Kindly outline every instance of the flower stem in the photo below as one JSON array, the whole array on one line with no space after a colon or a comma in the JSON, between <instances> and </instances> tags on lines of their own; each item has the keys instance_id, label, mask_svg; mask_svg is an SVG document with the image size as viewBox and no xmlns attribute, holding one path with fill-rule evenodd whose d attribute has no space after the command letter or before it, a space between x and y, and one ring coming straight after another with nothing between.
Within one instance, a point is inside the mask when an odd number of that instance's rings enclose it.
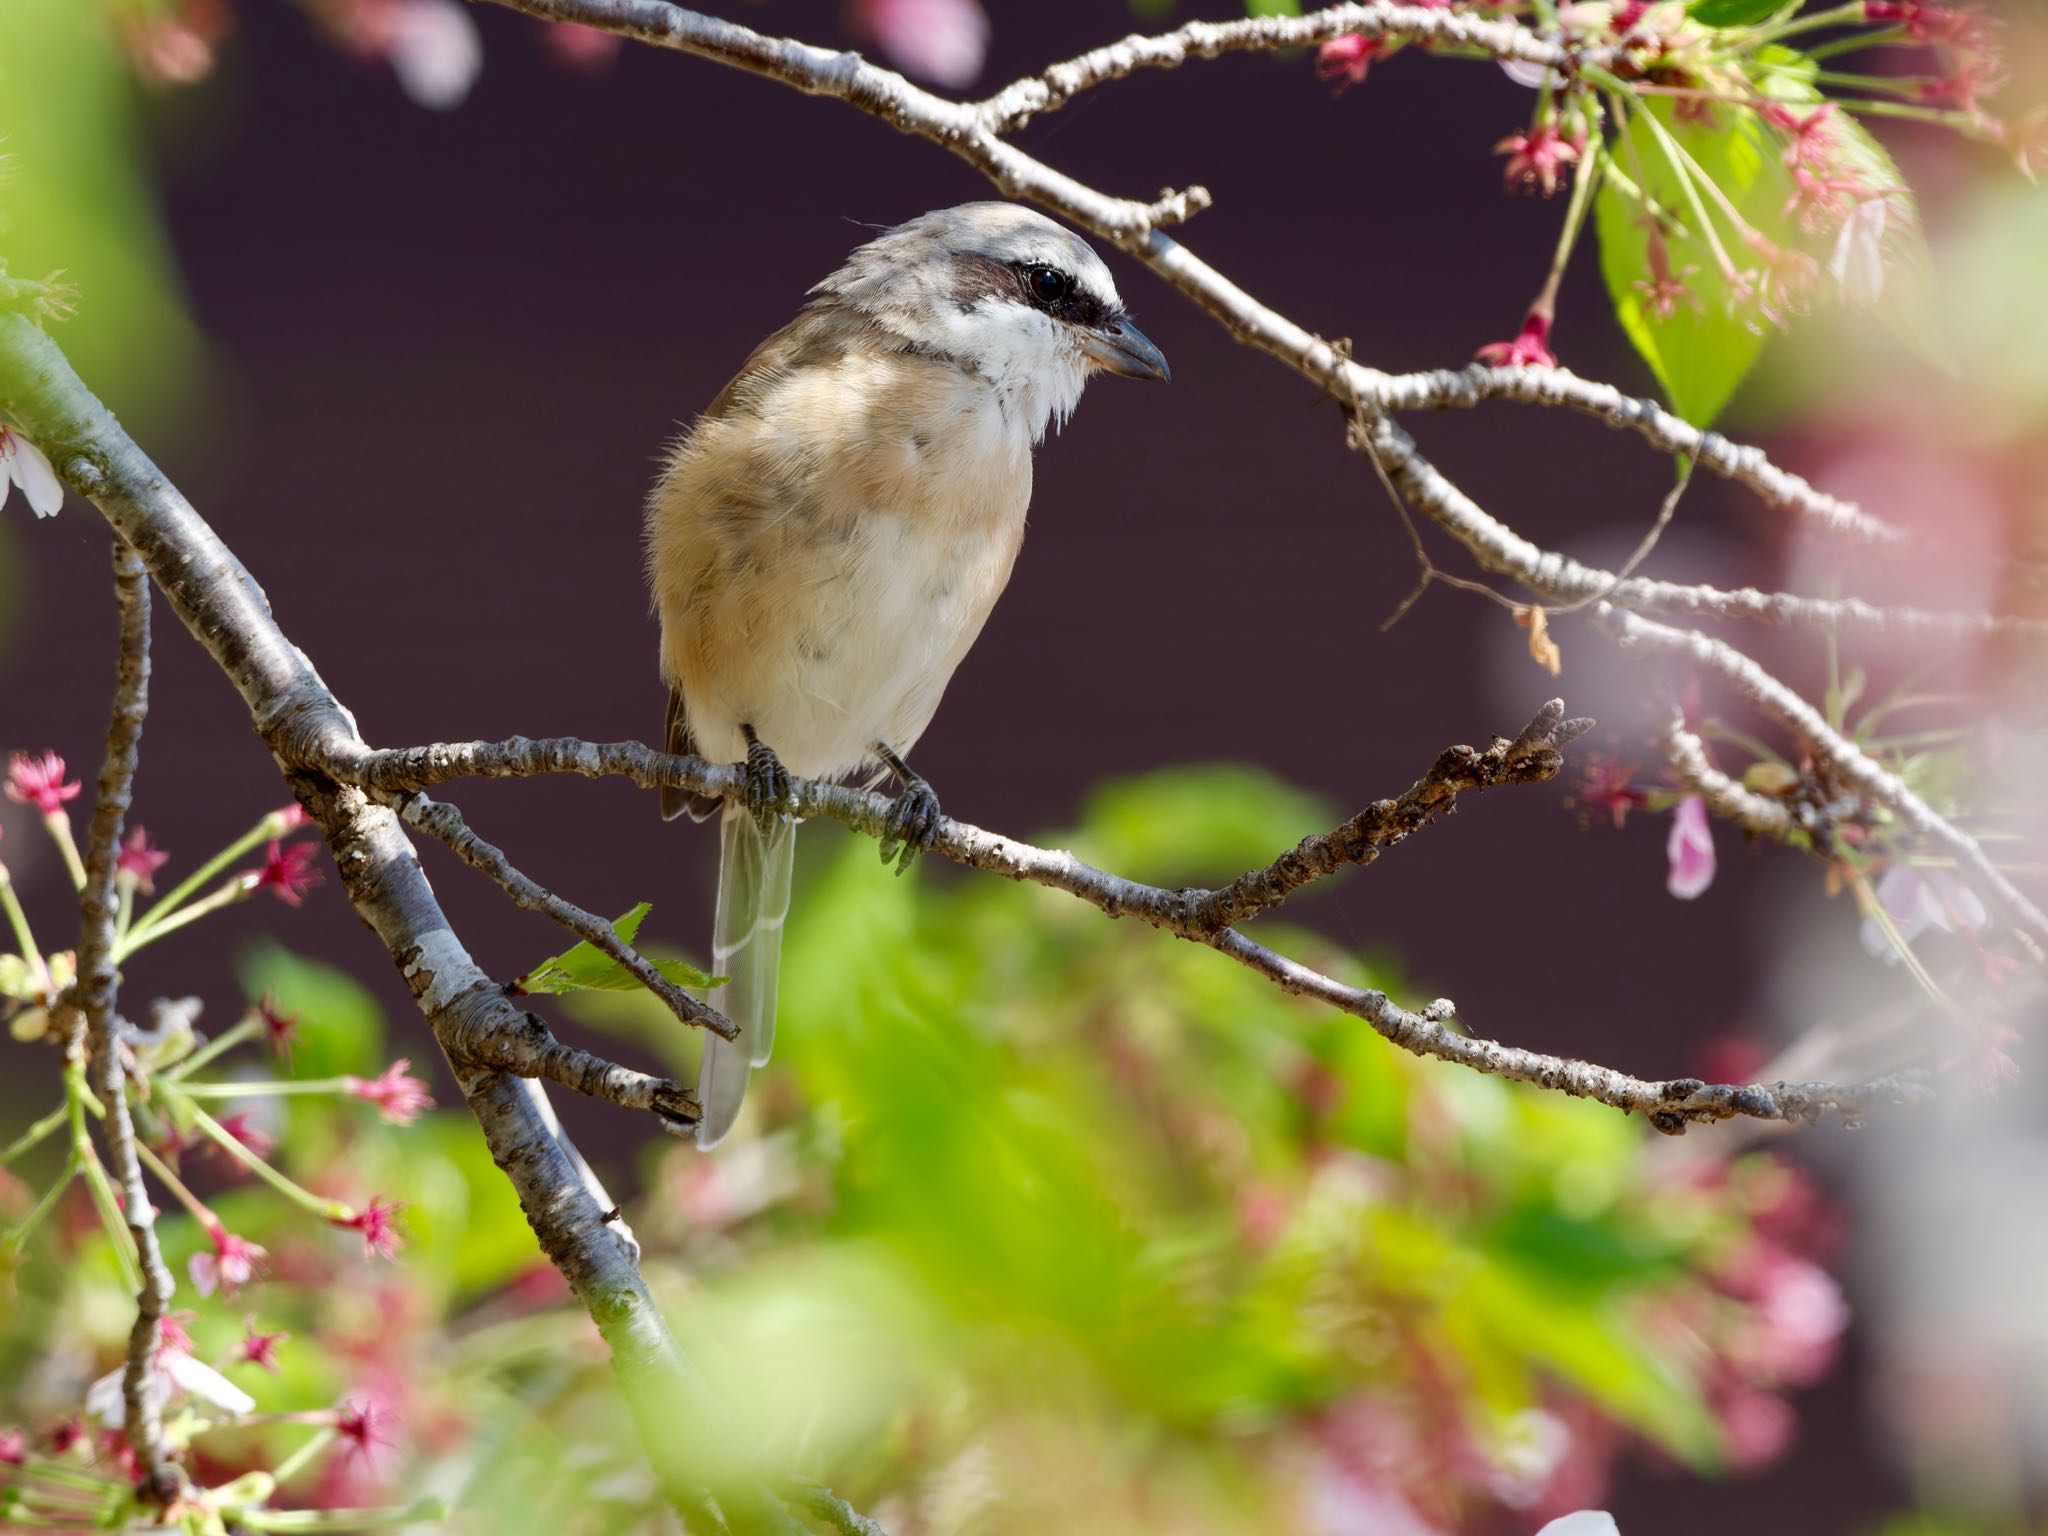
<instances>
[{"instance_id":1,"label":"flower stem","mask_svg":"<svg viewBox=\"0 0 2048 1536\"><path fill-rule=\"evenodd\" d=\"M272 1469L272 1475L277 1486L282 1487L326 1449L336 1437L336 1430L330 1425L320 1428L289 1456Z\"/></svg>"},{"instance_id":2,"label":"flower stem","mask_svg":"<svg viewBox=\"0 0 2048 1536\"><path fill-rule=\"evenodd\" d=\"M140 1160L149 1167L150 1171L203 1226L210 1229L221 1224L213 1212L195 1195L155 1152L145 1144L138 1142L137 1149Z\"/></svg>"},{"instance_id":3,"label":"flower stem","mask_svg":"<svg viewBox=\"0 0 2048 1536\"><path fill-rule=\"evenodd\" d=\"M66 1063L65 1073L68 1118L70 1122L73 1159L87 1183L101 1221L106 1230L125 1290L138 1291L141 1284L133 1237L120 1201L90 1139L86 1122L87 1104L91 1096L85 1087L85 1063L81 1056Z\"/></svg>"},{"instance_id":4,"label":"flower stem","mask_svg":"<svg viewBox=\"0 0 2048 1536\"><path fill-rule=\"evenodd\" d=\"M322 1079L294 1080L254 1080L179 1084L179 1091L186 1097L196 1100L226 1100L250 1097L348 1092L350 1080L340 1077Z\"/></svg>"},{"instance_id":5,"label":"flower stem","mask_svg":"<svg viewBox=\"0 0 2048 1536\"><path fill-rule=\"evenodd\" d=\"M125 936L131 926L136 886L132 874L118 880L118 904L115 922L115 933L116 941Z\"/></svg>"},{"instance_id":6,"label":"flower stem","mask_svg":"<svg viewBox=\"0 0 2048 1536\"><path fill-rule=\"evenodd\" d=\"M181 1085L170 1090L183 1100L199 1130L248 1169L302 1208L329 1222L351 1218L355 1213L345 1204L324 1199L303 1188L259 1157L223 1126L191 1100L189 1086Z\"/></svg>"},{"instance_id":7,"label":"flower stem","mask_svg":"<svg viewBox=\"0 0 2048 1536\"><path fill-rule=\"evenodd\" d=\"M1910 95L1919 85L1935 83L1940 77L1924 76L1879 76L1821 70L1816 72L1815 80L1822 84L1886 95Z\"/></svg>"},{"instance_id":8,"label":"flower stem","mask_svg":"<svg viewBox=\"0 0 2048 1536\"><path fill-rule=\"evenodd\" d=\"M23 958L37 975L47 980L49 971L42 955L36 944L26 918L4 866L0 866L0 908L4 908Z\"/></svg>"},{"instance_id":9,"label":"flower stem","mask_svg":"<svg viewBox=\"0 0 2048 1536\"><path fill-rule=\"evenodd\" d=\"M64 1168L21 1221L0 1237L0 1253L18 1253L35 1230L54 1208L78 1170L77 1159L73 1156L67 1158Z\"/></svg>"},{"instance_id":10,"label":"flower stem","mask_svg":"<svg viewBox=\"0 0 2048 1536\"><path fill-rule=\"evenodd\" d=\"M217 910L246 898L254 889L254 885L239 876L223 884L203 899L157 922L149 921L158 909L153 908L116 947L115 961L124 960L150 943Z\"/></svg>"},{"instance_id":11,"label":"flower stem","mask_svg":"<svg viewBox=\"0 0 2048 1536\"><path fill-rule=\"evenodd\" d=\"M1760 28L1750 35L1754 43L1774 42L1801 33L1833 26L1854 24L1865 19L1865 8L1863 0L1852 0L1846 3L1824 11L1795 16L1780 24Z\"/></svg>"},{"instance_id":12,"label":"flower stem","mask_svg":"<svg viewBox=\"0 0 2048 1536\"><path fill-rule=\"evenodd\" d=\"M68 1104L60 1104L57 1108L31 1126L4 1149L0 1151L0 1166L10 1162L17 1156L33 1148L64 1124L69 1112Z\"/></svg>"},{"instance_id":13,"label":"flower stem","mask_svg":"<svg viewBox=\"0 0 2048 1536\"><path fill-rule=\"evenodd\" d=\"M57 845L69 872L75 889L82 891L86 883L86 871L72 832L68 814L60 809L47 812L43 819L46 830Z\"/></svg>"},{"instance_id":14,"label":"flower stem","mask_svg":"<svg viewBox=\"0 0 2048 1536\"><path fill-rule=\"evenodd\" d=\"M260 845L280 835L276 817L272 815L265 818L210 859L140 917L135 925L138 934L156 927L223 869Z\"/></svg>"},{"instance_id":15,"label":"flower stem","mask_svg":"<svg viewBox=\"0 0 2048 1536\"><path fill-rule=\"evenodd\" d=\"M221 1034L194 1051L159 1076L159 1081L178 1082L194 1071L258 1033L262 1027L261 1020L253 1014L246 1016Z\"/></svg>"},{"instance_id":16,"label":"flower stem","mask_svg":"<svg viewBox=\"0 0 2048 1536\"><path fill-rule=\"evenodd\" d=\"M1653 111L1644 110L1636 115L1647 124L1675 175L1699 225L1702 236L1718 262L1724 276L1733 277L1736 268L1714 227L1694 179L1697 165ZM1748 227L1709 176L1704 178L1739 231L1748 232Z\"/></svg>"},{"instance_id":17,"label":"flower stem","mask_svg":"<svg viewBox=\"0 0 2048 1536\"><path fill-rule=\"evenodd\" d=\"M1554 316L1555 301L1572 252L1583 229L1587 212L1591 206L1593 192L1600 178L1606 158L1604 144L1595 125L1585 152L1578 165L1564 224L1543 289L1531 311Z\"/></svg>"}]
</instances>

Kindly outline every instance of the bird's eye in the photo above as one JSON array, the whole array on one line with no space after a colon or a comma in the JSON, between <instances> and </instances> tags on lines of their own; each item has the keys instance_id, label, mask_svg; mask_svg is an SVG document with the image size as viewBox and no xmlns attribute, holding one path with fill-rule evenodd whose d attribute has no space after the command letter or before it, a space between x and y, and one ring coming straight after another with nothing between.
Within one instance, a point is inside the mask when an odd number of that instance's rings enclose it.
<instances>
[{"instance_id":1,"label":"bird's eye","mask_svg":"<svg viewBox=\"0 0 2048 1536\"><path fill-rule=\"evenodd\" d=\"M1065 274L1051 267L1035 266L1026 271L1026 281L1031 296L1039 303L1049 305L1056 303L1067 296L1071 288L1071 279Z\"/></svg>"}]
</instances>

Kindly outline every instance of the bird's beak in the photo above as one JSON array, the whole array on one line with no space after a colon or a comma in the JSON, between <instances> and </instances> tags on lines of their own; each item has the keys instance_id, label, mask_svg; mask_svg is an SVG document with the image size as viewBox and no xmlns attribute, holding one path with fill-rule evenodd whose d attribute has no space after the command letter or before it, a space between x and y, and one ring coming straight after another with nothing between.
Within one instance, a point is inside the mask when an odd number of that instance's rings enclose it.
<instances>
[{"instance_id":1,"label":"bird's beak","mask_svg":"<svg viewBox=\"0 0 2048 1536\"><path fill-rule=\"evenodd\" d=\"M1102 369L1124 377L1164 381L1171 379L1166 359L1156 346L1126 318L1119 316L1103 322L1100 326L1083 328L1080 332L1082 350L1089 359Z\"/></svg>"}]
</instances>

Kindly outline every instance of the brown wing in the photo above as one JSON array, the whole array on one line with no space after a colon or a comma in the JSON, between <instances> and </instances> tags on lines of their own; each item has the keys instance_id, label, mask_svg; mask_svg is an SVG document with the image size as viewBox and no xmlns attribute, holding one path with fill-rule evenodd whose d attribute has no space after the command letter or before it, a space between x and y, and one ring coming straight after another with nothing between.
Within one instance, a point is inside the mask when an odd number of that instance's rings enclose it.
<instances>
[{"instance_id":1,"label":"brown wing","mask_svg":"<svg viewBox=\"0 0 2048 1536\"><path fill-rule=\"evenodd\" d=\"M695 821L703 821L721 806L719 798L698 794L676 786L664 785L659 788L660 811L664 819L669 821L686 812ZM664 750L671 755L693 755L696 749L686 720L680 689L670 688L665 719Z\"/></svg>"}]
</instances>

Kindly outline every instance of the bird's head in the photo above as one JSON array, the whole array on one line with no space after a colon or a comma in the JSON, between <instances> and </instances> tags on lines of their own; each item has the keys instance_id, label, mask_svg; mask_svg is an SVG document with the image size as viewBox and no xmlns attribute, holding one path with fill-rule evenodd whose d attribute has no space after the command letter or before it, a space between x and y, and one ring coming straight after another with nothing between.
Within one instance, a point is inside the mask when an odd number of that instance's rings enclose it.
<instances>
[{"instance_id":1,"label":"bird's head","mask_svg":"<svg viewBox=\"0 0 2048 1536\"><path fill-rule=\"evenodd\" d=\"M909 348L936 355L987 378L1006 398L1016 400L1035 440L1050 418L1063 422L1091 372L1106 371L1126 377L1165 380L1170 376L1164 355L1129 321L1108 268L1087 244L1068 230L1030 209L1010 203L980 202L934 211L889 230L853 252L843 267L813 290L823 298L858 310Z\"/></svg>"}]
</instances>

